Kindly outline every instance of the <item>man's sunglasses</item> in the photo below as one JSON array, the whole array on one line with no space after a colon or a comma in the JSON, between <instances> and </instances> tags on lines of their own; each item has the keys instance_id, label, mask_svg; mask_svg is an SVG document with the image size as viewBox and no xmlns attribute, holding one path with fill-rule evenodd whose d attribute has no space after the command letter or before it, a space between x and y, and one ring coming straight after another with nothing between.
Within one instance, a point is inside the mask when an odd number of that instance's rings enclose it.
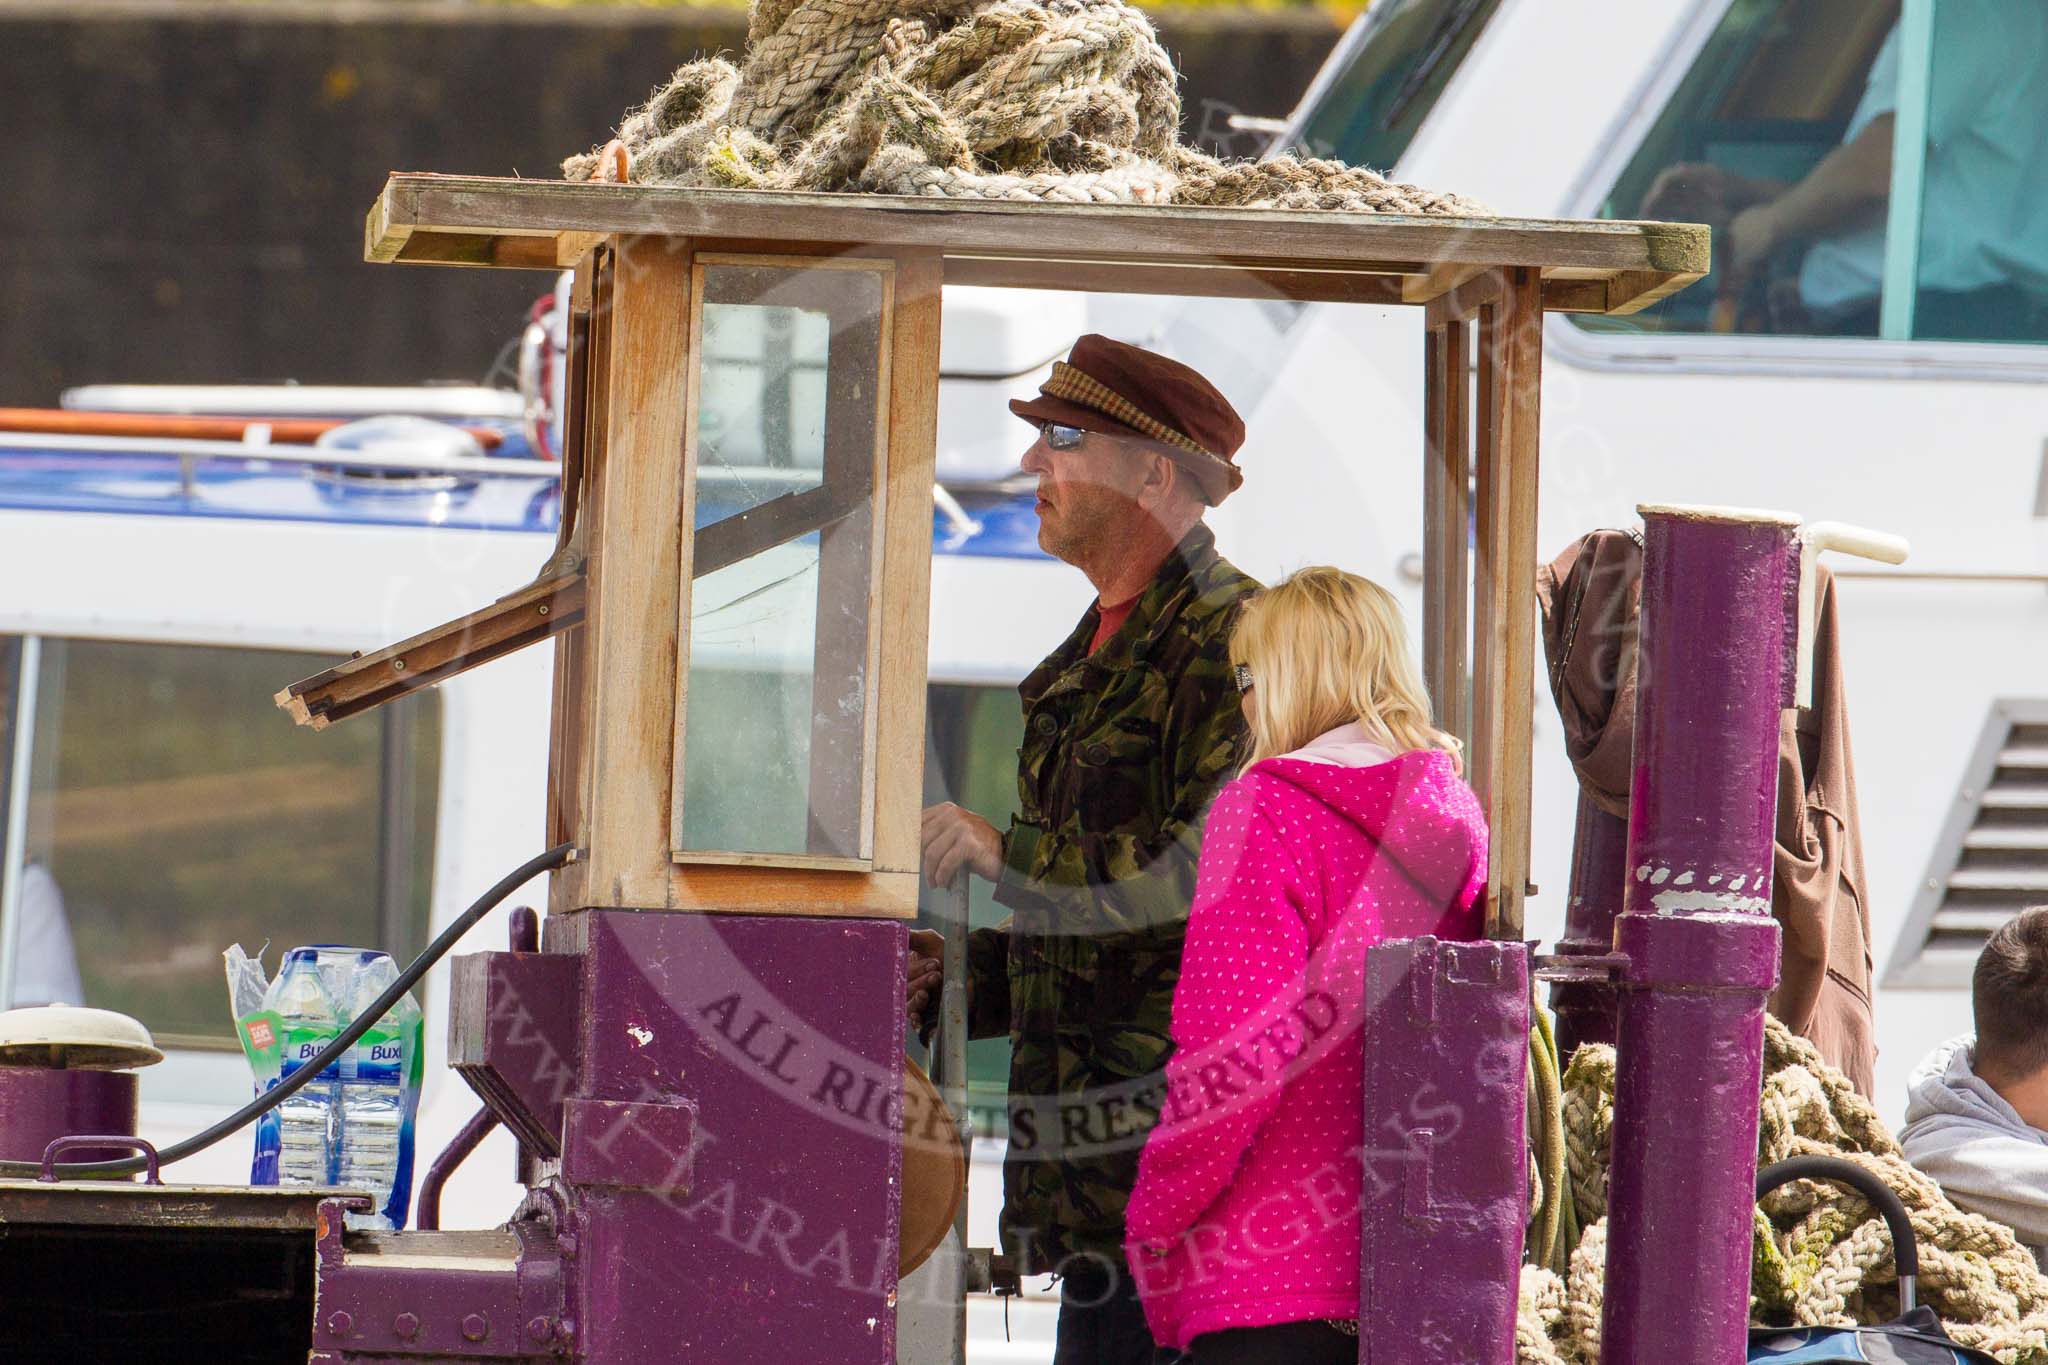
<instances>
[{"instance_id":1,"label":"man's sunglasses","mask_svg":"<svg viewBox=\"0 0 2048 1365\"><path fill-rule=\"evenodd\" d=\"M1042 435L1048 447L1053 450L1066 451L1078 448L1082 443L1085 433L1082 428L1056 423L1048 422L1041 425Z\"/></svg>"}]
</instances>

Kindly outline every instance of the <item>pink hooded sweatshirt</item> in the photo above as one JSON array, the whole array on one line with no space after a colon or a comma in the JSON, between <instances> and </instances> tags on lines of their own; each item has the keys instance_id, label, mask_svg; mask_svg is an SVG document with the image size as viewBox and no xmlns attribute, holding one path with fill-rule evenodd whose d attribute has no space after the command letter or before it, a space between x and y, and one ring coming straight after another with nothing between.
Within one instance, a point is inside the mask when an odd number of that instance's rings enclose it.
<instances>
[{"instance_id":1,"label":"pink hooded sweatshirt","mask_svg":"<svg viewBox=\"0 0 2048 1365\"><path fill-rule=\"evenodd\" d=\"M1462 941L1479 937L1488 855L1481 807L1446 753L1416 750L1393 758L1353 725L1333 731L1302 751L1259 763L1221 791L1208 817L1172 1020L1165 1104L1142 1152L1137 1183L1127 1209L1127 1252L1155 1342L1181 1349L1208 1331L1358 1315L1363 1132L1362 1101L1365 951L1373 942L1426 935Z\"/></svg>"}]
</instances>

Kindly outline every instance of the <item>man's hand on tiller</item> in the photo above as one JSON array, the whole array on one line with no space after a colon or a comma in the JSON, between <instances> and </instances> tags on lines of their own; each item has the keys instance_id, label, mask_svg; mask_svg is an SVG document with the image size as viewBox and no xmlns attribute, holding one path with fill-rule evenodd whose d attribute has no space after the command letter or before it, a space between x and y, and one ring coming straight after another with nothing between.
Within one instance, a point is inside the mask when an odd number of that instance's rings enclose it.
<instances>
[{"instance_id":1,"label":"man's hand on tiller","mask_svg":"<svg viewBox=\"0 0 2048 1365\"><path fill-rule=\"evenodd\" d=\"M963 868L992 882L1000 876L1003 855L1001 836L989 822L951 802L925 809L921 826L922 869L927 885L940 890L950 884Z\"/></svg>"},{"instance_id":2,"label":"man's hand on tiller","mask_svg":"<svg viewBox=\"0 0 2048 1365\"><path fill-rule=\"evenodd\" d=\"M928 1004L937 999L942 985L942 963L943 937L934 930L911 931L907 953L906 982L906 1014L912 1027L921 1030L923 1026L923 1013Z\"/></svg>"}]
</instances>

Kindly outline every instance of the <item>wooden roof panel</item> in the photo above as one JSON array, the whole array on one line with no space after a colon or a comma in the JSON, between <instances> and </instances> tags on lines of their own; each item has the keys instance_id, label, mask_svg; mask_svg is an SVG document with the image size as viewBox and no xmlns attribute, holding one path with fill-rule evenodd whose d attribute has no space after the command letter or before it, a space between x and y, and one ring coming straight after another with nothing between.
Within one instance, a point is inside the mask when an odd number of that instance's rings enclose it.
<instances>
[{"instance_id":1,"label":"wooden roof panel","mask_svg":"<svg viewBox=\"0 0 2048 1365\"><path fill-rule=\"evenodd\" d=\"M1695 280L1708 269L1709 230L1700 224L1382 215L1308 211L931 199L868 195L691 189L394 173L367 217L365 251L367 260L551 269L569 264L608 234L645 234L942 252L952 281L1016 287L1125 290L1317 300L1428 303L1493 267L1538 267L1557 306L1596 312L1629 312Z\"/></svg>"}]
</instances>

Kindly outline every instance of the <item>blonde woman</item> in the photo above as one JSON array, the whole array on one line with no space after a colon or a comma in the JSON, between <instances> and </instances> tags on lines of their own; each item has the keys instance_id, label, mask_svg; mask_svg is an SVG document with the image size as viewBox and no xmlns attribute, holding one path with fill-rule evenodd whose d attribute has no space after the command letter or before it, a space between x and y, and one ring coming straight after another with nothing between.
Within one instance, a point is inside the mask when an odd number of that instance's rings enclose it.
<instances>
[{"instance_id":1,"label":"blonde woman","mask_svg":"<svg viewBox=\"0 0 2048 1365\"><path fill-rule=\"evenodd\" d=\"M1398 604L1384 589L1354 574L1317 566L1252 598L1235 629L1231 650L1251 734L1251 761L1219 795L1208 819L1171 1021L1174 1044L1159 1125L1149 1135L1127 1216L1127 1250L1156 1342L1191 1353L1195 1365L1355 1362L1362 1167L1363 973L1366 947L1383 939L1427 935L1464 940L1479 936L1487 837L1477 799L1461 779L1457 740L1435 727L1409 650Z\"/></svg>"}]
</instances>

